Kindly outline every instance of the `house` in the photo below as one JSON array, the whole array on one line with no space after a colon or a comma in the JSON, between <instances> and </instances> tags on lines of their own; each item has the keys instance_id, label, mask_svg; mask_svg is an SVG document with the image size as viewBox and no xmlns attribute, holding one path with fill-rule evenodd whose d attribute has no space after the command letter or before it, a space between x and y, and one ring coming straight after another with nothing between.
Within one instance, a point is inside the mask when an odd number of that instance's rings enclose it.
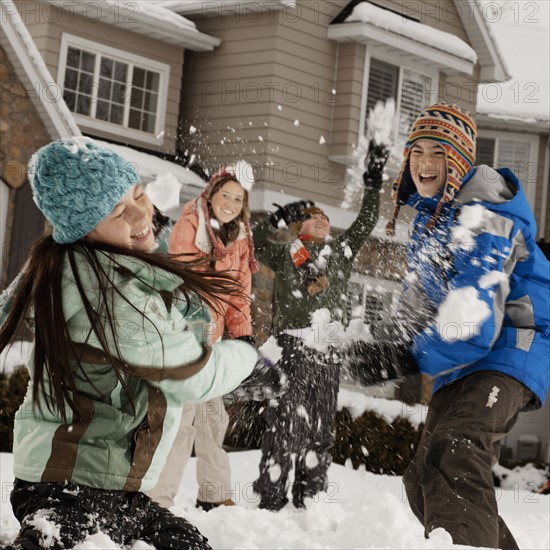
<instances>
[{"instance_id":1,"label":"house","mask_svg":"<svg viewBox=\"0 0 550 550\"><path fill-rule=\"evenodd\" d=\"M30 187L26 179L26 166L32 153L52 139L82 134L125 145L174 159L178 129L178 108L182 82L184 50L207 51L218 45L221 40L198 31L192 22L151 2L81 2L63 3L52 1L29 2L2 0L2 69L3 73L2 116L2 183L0 189L0 244L4 244L0 274L0 289L18 272L31 244L43 229L43 219L32 201ZM186 179L194 189L185 188L184 195L196 194L203 181L187 170ZM137 167L143 176L152 176L147 162Z\"/></svg>"}]
</instances>

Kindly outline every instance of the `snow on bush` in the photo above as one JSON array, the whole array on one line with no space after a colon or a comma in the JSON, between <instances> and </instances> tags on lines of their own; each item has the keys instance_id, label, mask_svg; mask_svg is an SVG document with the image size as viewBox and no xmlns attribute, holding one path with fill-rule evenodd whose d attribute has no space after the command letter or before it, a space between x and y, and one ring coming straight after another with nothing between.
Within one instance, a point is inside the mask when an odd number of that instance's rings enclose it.
<instances>
[{"instance_id":1,"label":"snow on bush","mask_svg":"<svg viewBox=\"0 0 550 550\"><path fill-rule=\"evenodd\" d=\"M0 373L3 373L9 377L16 368L23 366L26 364L31 354L33 343L28 341L15 341L0 353Z\"/></svg>"},{"instance_id":2,"label":"snow on bush","mask_svg":"<svg viewBox=\"0 0 550 550\"><path fill-rule=\"evenodd\" d=\"M500 481L500 485L501 489L510 490L527 490L535 492L549 480L550 470L549 466L543 469L537 468L533 463L529 463L523 466L517 466L512 469L505 468L499 464L493 466L493 473Z\"/></svg>"}]
</instances>

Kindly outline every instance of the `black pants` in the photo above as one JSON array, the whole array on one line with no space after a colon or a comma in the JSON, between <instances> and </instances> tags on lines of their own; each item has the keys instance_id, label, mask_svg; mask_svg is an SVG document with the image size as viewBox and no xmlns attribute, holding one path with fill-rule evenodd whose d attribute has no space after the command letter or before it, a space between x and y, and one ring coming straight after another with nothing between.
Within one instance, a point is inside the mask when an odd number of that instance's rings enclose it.
<instances>
[{"instance_id":1,"label":"black pants","mask_svg":"<svg viewBox=\"0 0 550 550\"><path fill-rule=\"evenodd\" d=\"M158 550L171 549L184 550L205 550L211 548L197 529L183 518L177 517L142 493L96 489L72 483L30 483L16 479L11 495L11 502L14 514L21 524L21 529L11 548L26 550L36 550L44 548L67 549L85 540L87 536L101 531L118 544L125 545L140 539L152 545ZM53 536L41 530L40 524L45 520L54 523L59 527L58 535Z\"/></svg>"},{"instance_id":2,"label":"black pants","mask_svg":"<svg viewBox=\"0 0 550 550\"><path fill-rule=\"evenodd\" d=\"M454 544L510 550L517 549L517 544L498 512L492 473L492 467L498 460L501 441L515 424L518 414L533 397L533 393L515 379L494 371L484 371L469 375L439 390L432 399L418 451L405 473L403 480L411 509L424 526L426 535L440 526L450 533Z\"/></svg>"},{"instance_id":3,"label":"black pants","mask_svg":"<svg viewBox=\"0 0 550 550\"><path fill-rule=\"evenodd\" d=\"M260 474L254 485L254 490L261 495L260 507L275 510L280 509L287 504L288 476L292 466L292 456L295 452L295 479L292 489L294 504L301 507L305 498L314 496L328 487L327 471L331 463L330 449L334 442L333 427L337 406L337 394L339 378L339 367L332 351L321 353L305 346L301 339L284 334L278 336L278 344L283 350L279 364L289 378L289 391L278 399L278 406L268 406L265 413L267 428L262 438Z\"/></svg>"}]
</instances>

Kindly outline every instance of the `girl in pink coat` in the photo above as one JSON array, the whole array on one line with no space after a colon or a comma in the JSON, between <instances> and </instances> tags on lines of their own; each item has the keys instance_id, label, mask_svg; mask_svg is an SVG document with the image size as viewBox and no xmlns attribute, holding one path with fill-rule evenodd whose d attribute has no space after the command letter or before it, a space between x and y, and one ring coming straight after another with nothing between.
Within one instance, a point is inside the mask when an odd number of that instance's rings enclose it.
<instances>
[{"instance_id":1,"label":"girl in pink coat","mask_svg":"<svg viewBox=\"0 0 550 550\"><path fill-rule=\"evenodd\" d=\"M189 255L181 257L183 262L203 257L211 258L210 266L217 271L229 272L241 284L242 296L232 296L229 303L220 304L220 312L213 312L208 337L212 344L222 337L243 339L253 343L253 334L251 322L250 299L252 273L258 270L259 266L255 259L249 223L248 193L253 183L252 167L240 160L235 166L221 169L212 176L202 194L185 205L181 215L170 236L169 247L171 253ZM180 428L172 449L157 485L148 495L166 507L172 506L180 484L186 463L191 454L194 442L197 459L197 479L199 486L197 505L208 511L218 505L234 505L229 460L222 446L228 423L228 417L221 397L199 404L189 404L184 408Z\"/></svg>"}]
</instances>

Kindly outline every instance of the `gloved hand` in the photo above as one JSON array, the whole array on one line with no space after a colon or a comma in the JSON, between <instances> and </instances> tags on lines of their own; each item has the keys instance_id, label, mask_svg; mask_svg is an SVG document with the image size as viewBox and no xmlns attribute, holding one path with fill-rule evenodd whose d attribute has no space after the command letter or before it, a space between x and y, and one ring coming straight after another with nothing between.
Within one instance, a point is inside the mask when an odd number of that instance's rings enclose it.
<instances>
[{"instance_id":1,"label":"gloved hand","mask_svg":"<svg viewBox=\"0 0 550 550\"><path fill-rule=\"evenodd\" d=\"M363 180L365 188L370 189L377 190L381 189L383 182L383 174L384 168L389 156L390 151L384 144L375 144L372 139L369 145L367 157L365 162L366 166L366 170L363 174Z\"/></svg>"},{"instance_id":2,"label":"gloved hand","mask_svg":"<svg viewBox=\"0 0 550 550\"><path fill-rule=\"evenodd\" d=\"M343 363L347 367L352 378L364 386L376 385L391 380L397 380L406 375L419 373L418 367L406 344L395 344L390 342L379 344L363 342L356 342L349 349Z\"/></svg>"},{"instance_id":3,"label":"gloved hand","mask_svg":"<svg viewBox=\"0 0 550 550\"><path fill-rule=\"evenodd\" d=\"M303 211L315 205L313 201L302 200L286 204L283 206L273 203L278 208L269 218L271 225L276 228L278 227L281 220L283 220L287 225L294 222L303 221L311 217Z\"/></svg>"},{"instance_id":4,"label":"gloved hand","mask_svg":"<svg viewBox=\"0 0 550 550\"><path fill-rule=\"evenodd\" d=\"M231 402L232 400L249 401L263 401L278 397L284 394L288 389L288 378L284 371L276 364L274 364L266 357L261 355L250 375L234 390L224 396L224 400Z\"/></svg>"}]
</instances>

